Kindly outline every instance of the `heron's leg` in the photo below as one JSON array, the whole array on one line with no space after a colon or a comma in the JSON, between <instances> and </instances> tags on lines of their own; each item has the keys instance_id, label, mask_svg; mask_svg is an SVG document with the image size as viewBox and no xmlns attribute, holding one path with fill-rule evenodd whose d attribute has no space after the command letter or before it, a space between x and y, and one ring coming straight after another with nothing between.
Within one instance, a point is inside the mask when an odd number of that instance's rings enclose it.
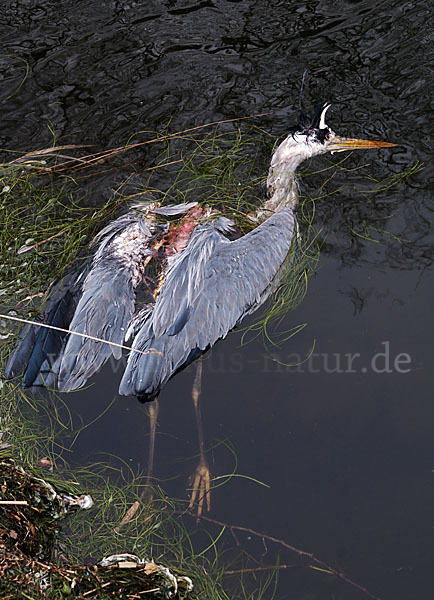
<instances>
[{"instance_id":1,"label":"heron's leg","mask_svg":"<svg viewBox=\"0 0 434 600\"><path fill-rule=\"evenodd\" d=\"M211 505L210 491L211 483L211 479L209 467L205 455L203 432L202 422L199 401L201 390L203 362L201 356L197 362L197 368L192 390L192 397L195 410L197 426L200 457L199 463L189 482L192 488L190 503L188 508L192 509L196 500L198 504L197 513L197 517L201 516L205 504L207 511L210 511Z\"/></svg>"},{"instance_id":2,"label":"heron's leg","mask_svg":"<svg viewBox=\"0 0 434 600\"><path fill-rule=\"evenodd\" d=\"M152 501L152 488L150 484L152 479L154 455L155 443L155 437L157 421L159 410L158 400L156 399L149 404L149 411L148 413L150 426L149 445L147 468L145 484L138 500L135 501L126 512L119 524L114 528L115 532L119 533L120 529L132 520L136 514L141 504L145 497Z\"/></svg>"},{"instance_id":3,"label":"heron's leg","mask_svg":"<svg viewBox=\"0 0 434 600\"><path fill-rule=\"evenodd\" d=\"M145 485L149 488L147 493L150 493L150 489L149 487L151 482L153 471L154 454L155 446L155 438L157 422L159 411L159 406L158 399L154 399L149 405L148 412L149 418L149 427L150 431L149 440L149 446L147 468Z\"/></svg>"}]
</instances>

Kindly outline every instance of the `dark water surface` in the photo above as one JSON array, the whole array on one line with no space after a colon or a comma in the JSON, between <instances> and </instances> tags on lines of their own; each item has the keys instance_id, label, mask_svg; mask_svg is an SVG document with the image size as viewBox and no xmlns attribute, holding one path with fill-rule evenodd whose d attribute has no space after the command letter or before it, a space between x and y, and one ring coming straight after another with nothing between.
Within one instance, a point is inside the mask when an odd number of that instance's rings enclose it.
<instances>
[{"instance_id":1,"label":"dark water surface","mask_svg":"<svg viewBox=\"0 0 434 600\"><path fill-rule=\"evenodd\" d=\"M260 340L240 349L240 333L233 333L210 352L204 364L202 408L208 446L229 439L238 457L238 472L269 484L269 489L239 478L214 491L212 516L218 520L243 525L283 539L317 555L386 600L433 599L434 463L434 426L432 331L432 237L430 230L433 172L429 161L432 144L432 74L428 68L433 56L432 10L429 2L313 2L246 1L52 2L3 2L1 25L0 147L20 151L51 145L53 129L61 143L93 143L96 151L121 145L137 130L162 130L171 119L171 132L216 120L270 112L257 123L275 135L283 135L294 122L301 72L310 70L304 99L307 109L320 98L336 102L328 120L338 134L394 141L399 147L349 158L348 167L369 163L365 172L379 179L402 172L421 160L426 168L375 201L357 193L364 181L351 171L333 183L340 193L318 203L316 221L346 225L329 237L321 255L318 274L310 279L308 294L298 309L287 314L282 329L308 322L306 329L278 351L283 363L306 357L315 339L314 356L299 368L285 368L267 358ZM155 472L169 493L181 497L197 451L191 395L194 369L187 369L168 384L161 396ZM76 445L77 461L102 450L118 455L135 465L145 463L147 424L142 406L134 398L119 398L105 417L81 435ZM362 598L362 594L331 577L297 571L282 574L276 598ZM116 393L119 376L107 367L91 389L67 397L86 422L102 411ZM381 227L399 238L382 236L379 244L352 234L350 229L382 217ZM213 475L231 473L234 457L223 444L209 454ZM97 204L126 173L108 174L94 193ZM276 549L269 545L264 562L276 561ZM26 66L17 56L27 60L31 71L19 90ZM282 562L295 562L290 555L281 556ZM315 195L314 181L306 191ZM351 365L347 355L357 355Z\"/></svg>"}]
</instances>

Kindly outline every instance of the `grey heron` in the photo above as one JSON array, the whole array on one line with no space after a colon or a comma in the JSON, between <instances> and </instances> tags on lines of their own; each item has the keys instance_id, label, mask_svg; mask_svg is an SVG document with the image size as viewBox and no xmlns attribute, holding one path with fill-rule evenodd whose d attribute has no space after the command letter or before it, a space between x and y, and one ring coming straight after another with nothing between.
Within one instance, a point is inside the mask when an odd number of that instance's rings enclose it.
<instances>
[{"instance_id":1,"label":"grey heron","mask_svg":"<svg viewBox=\"0 0 434 600\"><path fill-rule=\"evenodd\" d=\"M91 244L93 254L82 271L63 280L54 290L41 315L44 324L71 330L69 334L32 325L26 327L6 366L5 374L8 379L24 372L23 381L26 386L57 385L58 390L69 391L80 388L112 356L119 360L124 342L132 340L132 347L119 388L120 395L134 395L145 400L153 400L168 380L178 371L195 360L265 302L277 285L294 236L298 195L295 172L298 166L306 159L329 152L388 147L395 144L340 137L326 124L325 115L331 104L321 104L311 117L301 113L297 125L278 146L272 156L267 181L267 199L251 218L258 225L246 235L239 235L233 221L207 207L202 207L195 202L172 206L160 206L150 202L136 205L101 231ZM141 288L149 291L143 306L137 306L136 295ZM154 269L154 284L149 284L148 269Z\"/></svg>"}]
</instances>

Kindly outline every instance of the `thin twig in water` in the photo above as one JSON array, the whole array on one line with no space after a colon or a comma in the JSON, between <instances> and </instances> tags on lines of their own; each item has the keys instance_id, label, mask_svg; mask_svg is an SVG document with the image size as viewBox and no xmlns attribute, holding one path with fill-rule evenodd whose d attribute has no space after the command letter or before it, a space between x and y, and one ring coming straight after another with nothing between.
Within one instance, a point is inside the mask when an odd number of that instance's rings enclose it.
<instances>
[{"instance_id":1,"label":"thin twig in water","mask_svg":"<svg viewBox=\"0 0 434 600\"><path fill-rule=\"evenodd\" d=\"M232 525L202 515L198 518L220 526L225 527L230 531L235 530L244 532L262 538L279 545L293 552L298 555L309 559L320 566L324 570L329 573L344 581L353 587L364 593L373 600L382 600L370 592L364 587L345 576L345 574L335 569L323 561L319 559L313 554L300 549L280 539L256 531L250 528L240 526ZM191 512L187 512L192 518L197 518L198 516Z\"/></svg>"},{"instance_id":2,"label":"thin twig in water","mask_svg":"<svg viewBox=\"0 0 434 600\"><path fill-rule=\"evenodd\" d=\"M267 571L281 569L287 569L300 568L300 565L289 565L286 564L282 565L273 565L260 567L240 569L236 570L225 570L223 575L236 575L250 573L254 573ZM325 572L332 574L330 570Z\"/></svg>"},{"instance_id":3,"label":"thin twig in water","mask_svg":"<svg viewBox=\"0 0 434 600\"><path fill-rule=\"evenodd\" d=\"M39 292L39 293L28 296L19 301L16 306L20 306L23 303L27 301L30 301L35 298L44 296L44 294L43 292Z\"/></svg>"},{"instance_id":4,"label":"thin twig in water","mask_svg":"<svg viewBox=\"0 0 434 600\"><path fill-rule=\"evenodd\" d=\"M109 150L81 157L81 161L86 160L85 164L80 165L80 168L86 168L94 164L121 153L125 151L153 143L163 142L171 139L175 139L187 133L200 129L216 125L244 120L261 117L271 113L260 113L258 114L212 122L190 128L177 132L163 136L129 145L125 145ZM76 161L74 160L65 162L58 168L55 167L47 168L47 171L55 171L57 173L70 168L68 164Z\"/></svg>"},{"instance_id":5,"label":"thin twig in water","mask_svg":"<svg viewBox=\"0 0 434 600\"><path fill-rule=\"evenodd\" d=\"M30 246L24 246L20 248L17 252L17 254L22 254L31 250L57 237L58 237L70 229L70 227L68 227L63 230L53 235Z\"/></svg>"},{"instance_id":6,"label":"thin twig in water","mask_svg":"<svg viewBox=\"0 0 434 600\"><path fill-rule=\"evenodd\" d=\"M91 594L101 589L106 587L112 583L111 581L105 583L100 585L100 586L88 591L84 593L83 592L83 597L89 596Z\"/></svg>"},{"instance_id":7,"label":"thin twig in water","mask_svg":"<svg viewBox=\"0 0 434 600\"><path fill-rule=\"evenodd\" d=\"M80 148L91 147L91 145L85 144L78 145L64 145L51 147L39 150L32 151L27 153L20 157L10 162L9 164L13 164L17 162L21 162L27 160L28 157L35 156L45 155L50 154L57 151L67 149L73 149ZM73 157L72 156L71 160L80 160L80 159Z\"/></svg>"}]
</instances>

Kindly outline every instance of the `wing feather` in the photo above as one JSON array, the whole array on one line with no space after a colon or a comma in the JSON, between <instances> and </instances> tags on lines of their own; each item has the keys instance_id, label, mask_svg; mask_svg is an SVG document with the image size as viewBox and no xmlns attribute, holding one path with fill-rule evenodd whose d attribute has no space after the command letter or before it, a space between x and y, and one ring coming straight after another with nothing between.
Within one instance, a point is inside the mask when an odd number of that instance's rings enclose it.
<instances>
[{"instance_id":1,"label":"wing feather","mask_svg":"<svg viewBox=\"0 0 434 600\"><path fill-rule=\"evenodd\" d=\"M9 357L5 369L5 377L9 379L19 375L24 371L23 381L24 385L30 387L34 385L42 368L46 371L56 360L62 348L66 334L61 332L36 325L26 325L23 329L13 351ZM84 272L72 273L65 277L54 286L46 303L37 319L42 323L62 328L68 328L77 304L83 278L82 274L86 271L89 263L85 263Z\"/></svg>"}]
</instances>

